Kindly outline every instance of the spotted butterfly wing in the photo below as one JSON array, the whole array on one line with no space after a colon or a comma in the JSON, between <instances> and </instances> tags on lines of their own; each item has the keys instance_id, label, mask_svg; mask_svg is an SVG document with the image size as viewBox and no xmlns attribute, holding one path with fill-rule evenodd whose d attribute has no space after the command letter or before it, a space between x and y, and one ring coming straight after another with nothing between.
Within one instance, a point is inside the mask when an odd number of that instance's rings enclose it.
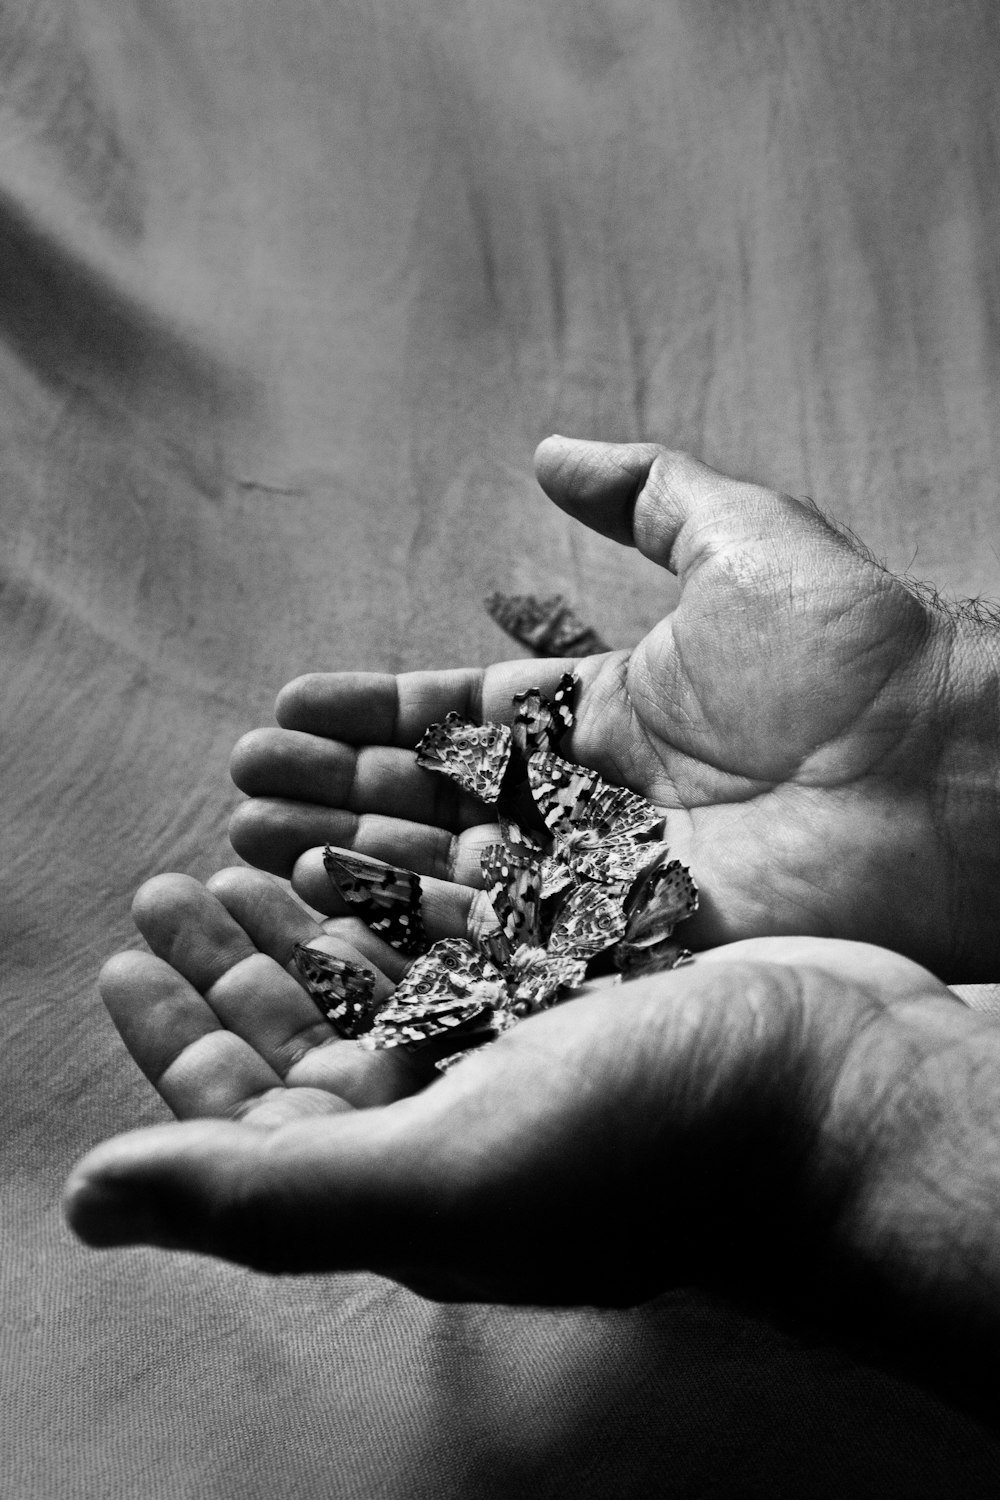
<instances>
[{"instance_id":1,"label":"spotted butterfly wing","mask_svg":"<svg viewBox=\"0 0 1000 1500\"><path fill-rule=\"evenodd\" d=\"M506 1005L507 991L503 976L489 960L466 940L457 938L438 941L425 954L417 958L387 1004L380 1011L372 1029L359 1042L368 1050L382 1050L399 1046L418 1047L446 1034L470 1035L481 1031L489 1035L492 1014Z\"/></svg>"},{"instance_id":2,"label":"spotted butterfly wing","mask_svg":"<svg viewBox=\"0 0 1000 1500\"><path fill-rule=\"evenodd\" d=\"M497 800L511 752L511 730L505 725L489 723L477 724L453 712L448 714L443 722L430 725L416 747L417 763L424 768L447 775L463 790L485 802L492 803Z\"/></svg>"},{"instance_id":3,"label":"spotted butterfly wing","mask_svg":"<svg viewBox=\"0 0 1000 1500\"><path fill-rule=\"evenodd\" d=\"M543 857L548 841L543 839L525 823L523 824L502 810L498 810L498 818L502 841L510 853L516 857L539 859Z\"/></svg>"},{"instance_id":4,"label":"spotted butterfly wing","mask_svg":"<svg viewBox=\"0 0 1000 1500\"><path fill-rule=\"evenodd\" d=\"M536 946L541 939L541 868L536 860L512 854L503 844L494 843L485 847L481 854L481 869L487 885L490 900L498 919L502 933L512 952L521 944Z\"/></svg>"},{"instance_id":5,"label":"spotted butterfly wing","mask_svg":"<svg viewBox=\"0 0 1000 1500\"><path fill-rule=\"evenodd\" d=\"M551 701L536 688L514 695L513 702L515 709L512 731L513 742L526 760L537 750L555 750L565 733L572 727L574 720L574 702L579 681L574 673L563 674Z\"/></svg>"},{"instance_id":6,"label":"spotted butterfly wing","mask_svg":"<svg viewBox=\"0 0 1000 1500\"><path fill-rule=\"evenodd\" d=\"M573 886L557 912L548 941L548 954L554 958L568 957L585 963L620 940L625 933L626 923L620 894L612 887L590 882Z\"/></svg>"},{"instance_id":7,"label":"spotted butterfly wing","mask_svg":"<svg viewBox=\"0 0 1000 1500\"><path fill-rule=\"evenodd\" d=\"M586 973L586 960L566 953L554 955L542 948L522 946L513 956L507 971L507 979L511 994L510 1009L513 1016L519 1020L549 1007L556 1001L561 989L575 987L582 983Z\"/></svg>"},{"instance_id":8,"label":"spotted butterfly wing","mask_svg":"<svg viewBox=\"0 0 1000 1500\"><path fill-rule=\"evenodd\" d=\"M366 967L303 944L297 944L293 951L293 958L307 990L323 1016L346 1038L353 1039L370 1029L379 1008L374 998L375 974Z\"/></svg>"},{"instance_id":9,"label":"spotted butterfly wing","mask_svg":"<svg viewBox=\"0 0 1000 1500\"><path fill-rule=\"evenodd\" d=\"M550 752L538 751L528 761L529 785L546 825L560 846L560 857L585 879L628 887L648 857L648 847L642 844L643 837L662 824L663 814L640 796L606 782L594 771L568 762Z\"/></svg>"},{"instance_id":10,"label":"spotted butterfly wing","mask_svg":"<svg viewBox=\"0 0 1000 1500\"><path fill-rule=\"evenodd\" d=\"M693 914L698 905L698 891L689 871L679 860L671 859L666 845L654 846L656 851L641 872L627 896L624 905L626 919L625 942L636 947L651 947L671 937L676 924Z\"/></svg>"},{"instance_id":11,"label":"spotted butterfly wing","mask_svg":"<svg viewBox=\"0 0 1000 1500\"><path fill-rule=\"evenodd\" d=\"M591 627L587 626L559 594L544 600L532 595L511 595L495 592L484 601L488 611L496 622L515 639L542 656L584 656L606 652L609 648Z\"/></svg>"},{"instance_id":12,"label":"spotted butterfly wing","mask_svg":"<svg viewBox=\"0 0 1000 1500\"><path fill-rule=\"evenodd\" d=\"M344 900L358 907L360 915L377 934L406 956L420 954L427 950L428 942L420 914L420 878L413 873L365 856L360 856L327 846L323 856L325 868L332 883Z\"/></svg>"},{"instance_id":13,"label":"spotted butterfly wing","mask_svg":"<svg viewBox=\"0 0 1000 1500\"><path fill-rule=\"evenodd\" d=\"M636 978L675 968L692 961L694 955L674 938L669 938L661 942L645 947L635 946L623 941L618 944L614 951L615 964L625 979Z\"/></svg>"}]
</instances>

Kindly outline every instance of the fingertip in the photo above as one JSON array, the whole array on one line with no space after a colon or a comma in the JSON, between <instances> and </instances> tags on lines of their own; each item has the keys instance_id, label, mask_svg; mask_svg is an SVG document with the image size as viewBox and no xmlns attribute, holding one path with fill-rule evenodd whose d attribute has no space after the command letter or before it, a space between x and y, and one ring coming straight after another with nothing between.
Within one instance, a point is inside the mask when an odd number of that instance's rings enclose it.
<instances>
[{"instance_id":1,"label":"fingertip","mask_svg":"<svg viewBox=\"0 0 1000 1500\"><path fill-rule=\"evenodd\" d=\"M248 795L254 795L267 785L271 768L279 758L286 739L281 730L268 727L259 727L244 734L235 744L230 754L229 769L231 778L238 789Z\"/></svg>"},{"instance_id":2,"label":"fingertip","mask_svg":"<svg viewBox=\"0 0 1000 1500\"><path fill-rule=\"evenodd\" d=\"M535 464L539 484L554 503L594 530L624 545L633 545L633 511L637 497L660 450L656 445L635 443L619 444L554 435L542 441L536 451Z\"/></svg>"},{"instance_id":3,"label":"fingertip","mask_svg":"<svg viewBox=\"0 0 1000 1500\"><path fill-rule=\"evenodd\" d=\"M310 711L323 696L328 674L316 673L305 673L293 679L282 687L275 700L275 718L280 727L290 729L302 727L303 720L310 721Z\"/></svg>"},{"instance_id":4,"label":"fingertip","mask_svg":"<svg viewBox=\"0 0 1000 1500\"><path fill-rule=\"evenodd\" d=\"M260 811L255 801L249 801L237 807L231 815L228 825L228 837L234 852L249 864L261 869L272 867L266 860L268 840L261 827ZM288 875L289 871L284 867L272 870L272 873ZM207 883L212 890L214 877Z\"/></svg>"},{"instance_id":5,"label":"fingertip","mask_svg":"<svg viewBox=\"0 0 1000 1500\"><path fill-rule=\"evenodd\" d=\"M162 918L203 895L203 888L195 878L180 872L164 872L153 877L141 885L134 895L131 906L131 917L144 936L148 926L159 922Z\"/></svg>"},{"instance_id":6,"label":"fingertip","mask_svg":"<svg viewBox=\"0 0 1000 1500\"><path fill-rule=\"evenodd\" d=\"M120 1193L93 1179L85 1169L77 1167L70 1176L64 1188L62 1205L64 1218L72 1232L84 1243L92 1248L109 1248L134 1242L134 1235L127 1218L122 1218Z\"/></svg>"},{"instance_id":7,"label":"fingertip","mask_svg":"<svg viewBox=\"0 0 1000 1500\"><path fill-rule=\"evenodd\" d=\"M62 1204L64 1219L79 1239L96 1249L140 1243L173 1243L173 1237L157 1223L158 1218L149 1189L157 1160L169 1155L177 1130L185 1128L170 1124L129 1132L98 1145L74 1166L64 1186Z\"/></svg>"},{"instance_id":8,"label":"fingertip","mask_svg":"<svg viewBox=\"0 0 1000 1500\"><path fill-rule=\"evenodd\" d=\"M148 952L136 949L129 949L116 953L106 960L99 972L97 982L99 991L106 1005L117 995L126 989L130 989L137 983L141 983L152 957Z\"/></svg>"}]
</instances>

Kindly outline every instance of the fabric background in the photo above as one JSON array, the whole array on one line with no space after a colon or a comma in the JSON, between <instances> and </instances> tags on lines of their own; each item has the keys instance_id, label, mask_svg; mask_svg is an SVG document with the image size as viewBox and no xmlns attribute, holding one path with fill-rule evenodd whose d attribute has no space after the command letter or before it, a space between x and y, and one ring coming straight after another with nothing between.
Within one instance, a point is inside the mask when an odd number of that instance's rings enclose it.
<instances>
[{"instance_id":1,"label":"fabric background","mask_svg":"<svg viewBox=\"0 0 1000 1500\"><path fill-rule=\"evenodd\" d=\"M205 875L229 861L227 751L244 729L269 720L276 688L303 669L480 664L512 653L480 603L491 587L567 592L615 646L635 640L674 596L653 566L577 528L542 499L530 475L532 447L548 431L670 441L729 471L812 497L897 566L957 594L998 593L998 8L992 0L426 0L6 0L0 11L0 765L2 769L2 1303L0 1493L14 1497L297 1497L996 1494L997 1439L923 1392L828 1348L803 1346L684 1290L631 1314L438 1308L370 1277L278 1283L186 1256L87 1253L63 1227L58 1202L64 1174L83 1150L114 1131L165 1117L105 1018L93 985L102 958L132 938L126 909L137 883L164 868Z\"/></svg>"}]
</instances>

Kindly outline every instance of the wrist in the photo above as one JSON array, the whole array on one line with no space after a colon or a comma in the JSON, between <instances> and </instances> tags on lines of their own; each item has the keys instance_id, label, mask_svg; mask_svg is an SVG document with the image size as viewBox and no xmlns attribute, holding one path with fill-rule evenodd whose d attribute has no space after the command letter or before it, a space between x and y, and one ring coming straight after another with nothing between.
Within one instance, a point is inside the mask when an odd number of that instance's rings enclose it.
<instances>
[{"instance_id":1,"label":"wrist","mask_svg":"<svg viewBox=\"0 0 1000 1500\"><path fill-rule=\"evenodd\" d=\"M936 730L940 746L936 795L937 820L951 876L952 906L946 917L952 928L951 969L941 976L949 982L1000 980L1000 688L1000 630L974 619L945 617L940 626L942 641Z\"/></svg>"},{"instance_id":2,"label":"wrist","mask_svg":"<svg viewBox=\"0 0 1000 1500\"><path fill-rule=\"evenodd\" d=\"M962 1397L990 1405L1000 1398L1000 1376L984 1381L984 1356L995 1370L1000 1352L1000 1027L943 996L891 1003L857 1038L845 1060L818 1141L834 1211L828 1235L814 1266L818 1282L829 1285L833 1315L849 1340Z\"/></svg>"}]
</instances>

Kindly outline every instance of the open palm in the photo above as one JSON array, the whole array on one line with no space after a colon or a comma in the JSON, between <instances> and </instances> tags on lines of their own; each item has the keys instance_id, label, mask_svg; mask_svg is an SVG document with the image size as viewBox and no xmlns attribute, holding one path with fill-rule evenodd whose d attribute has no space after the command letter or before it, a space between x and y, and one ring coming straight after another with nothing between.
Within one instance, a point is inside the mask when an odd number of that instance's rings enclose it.
<instances>
[{"instance_id":1,"label":"open palm","mask_svg":"<svg viewBox=\"0 0 1000 1500\"><path fill-rule=\"evenodd\" d=\"M550 439L538 450L539 477L551 498L589 525L640 550L679 576L681 601L636 647L580 662L579 716L563 752L667 809L667 838L698 879L703 904L687 939L699 947L762 934L805 933L851 937L898 948L951 979L986 977L999 956L996 937L968 917L967 889L988 887L996 857L976 779L992 729L981 708L982 663L992 648L983 630L932 608L804 505L761 488L731 481L691 459L648 445L608 445ZM414 764L412 748L428 724L455 710L482 719L510 720L512 694L535 685L550 692L570 662L508 662L488 669L402 675L314 674L289 684L278 700L279 729L255 731L233 753L233 778L253 799L235 814L233 844L252 864L292 877L300 894L323 911L341 910L324 875L318 847L329 841L398 863L462 889L429 888L429 900L455 912L453 931L461 931L480 884L479 849L496 836L489 811Z\"/></svg>"}]
</instances>

